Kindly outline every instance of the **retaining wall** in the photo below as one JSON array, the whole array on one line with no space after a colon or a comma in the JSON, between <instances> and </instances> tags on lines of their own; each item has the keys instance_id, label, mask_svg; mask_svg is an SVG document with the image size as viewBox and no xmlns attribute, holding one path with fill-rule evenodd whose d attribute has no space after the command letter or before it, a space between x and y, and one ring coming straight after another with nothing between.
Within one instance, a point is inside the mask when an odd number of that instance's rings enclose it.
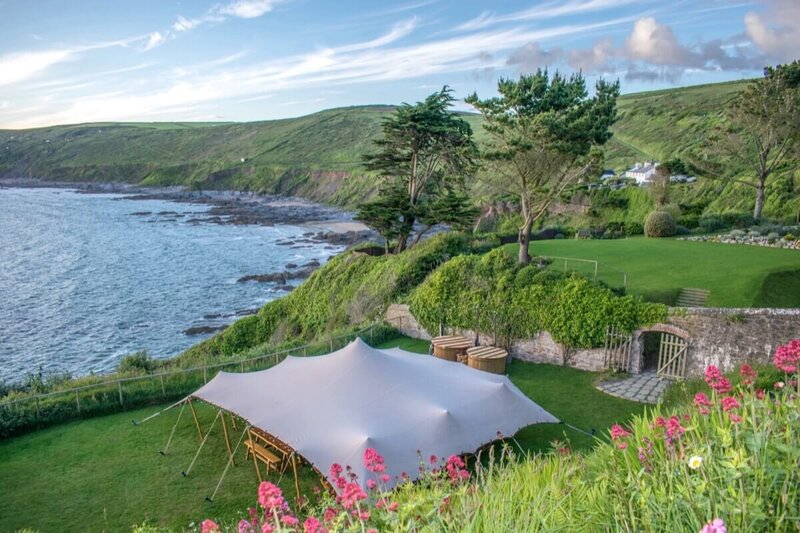
<instances>
[{"instance_id":1,"label":"retaining wall","mask_svg":"<svg viewBox=\"0 0 800 533\"><path fill-rule=\"evenodd\" d=\"M777 346L795 338L800 338L800 309L671 308L669 312L667 322L640 329L632 333L631 365L629 370L633 373L642 372L644 335L649 332L665 332L674 334L688 341L686 372L688 376L702 376L707 365L714 364L724 371L731 371L744 361L769 363ZM511 355L519 359L539 363L562 364L565 356L565 347L554 341L548 332L543 331L531 339L515 341L510 348ZM417 322L407 305L392 304L385 314L386 321L405 335L416 338L430 339L431 335ZM566 349L567 366L592 371L604 370L604 348L589 349ZM474 331L448 328L446 333L457 333L473 338ZM479 339L480 344L493 344L492 336L480 334Z\"/></svg>"}]
</instances>

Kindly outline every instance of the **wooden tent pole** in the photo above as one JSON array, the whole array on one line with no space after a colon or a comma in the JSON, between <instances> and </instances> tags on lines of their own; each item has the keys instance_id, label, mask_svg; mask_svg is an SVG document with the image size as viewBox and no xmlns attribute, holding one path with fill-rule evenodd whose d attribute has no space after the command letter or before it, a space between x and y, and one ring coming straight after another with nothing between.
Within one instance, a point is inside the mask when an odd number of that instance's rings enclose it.
<instances>
[{"instance_id":1,"label":"wooden tent pole","mask_svg":"<svg viewBox=\"0 0 800 533\"><path fill-rule=\"evenodd\" d=\"M223 431L225 439L226 446L229 454L229 458L235 467L236 465L233 453L230 442L224 413L221 413Z\"/></svg>"},{"instance_id":2,"label":"wooden tent pole","mask_svg":"<svg viewBox=\"0 0 800 533\"><path fill-rule=\"evenodd\" d=\"M292 459L292 465L294 477L296 491L297 499L299 500L301 495L300 494L298 475L296 461L296 452L293 452L291 459Z\"/></svg>"},{"instance_id":3,"label":"wooden tent pole","mask_svg":"<svg viewBox=\"0 0 800 533\"><path fill-rule=\"evenodd\" d=\"M196 413L195 409L191 400L192 399L188 400L189 405L199 436L201 442L203 441L204 435Z\"/></svg>"},{"instance_id":4,"label":"wooden tent pole","mask_svg":"<svg viewBox=\"0 0 800 533\"><path fill-rule=\"evenodd\" d=\"M263 481L260 472L256 456L253 439L252 438L252 431L248 429L248 437L250 444L250 448L253 459L254 464L257 474L259 482L260 483Z\"/></svg>"}]
</instances>

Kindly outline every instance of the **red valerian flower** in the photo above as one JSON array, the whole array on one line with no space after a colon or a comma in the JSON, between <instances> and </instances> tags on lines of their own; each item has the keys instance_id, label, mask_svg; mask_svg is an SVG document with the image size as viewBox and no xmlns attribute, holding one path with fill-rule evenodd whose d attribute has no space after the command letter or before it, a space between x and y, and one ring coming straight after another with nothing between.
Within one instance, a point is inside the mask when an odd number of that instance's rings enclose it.
<instances>
[{"instance_id":1,"label":"red valerian flower","mask_svg":"<svg viewBox=\"0 0 800 533\"><path fill-rule=\"evenodd\" d=\"M667 439L671 441L671 440L681 436L685 432L685 428L683 428L678 417L673 415L667 423L667 427L666 431Z\"/></svg>"},{"instance_id":2,"label":"red valerian flower","mask_svg":"<svg viewBox=\"0 0 800 533\"><path fill-rule=\"evenodd\" d=\"M618 424L614 424L610 429L610 433L612 441L622 441L617 444L618 449L623 449L627 448L627 443L620 440L632 434L627 431L621 426Z\"/></svg>"},{"instance_id":3,"label":"red valerian flower","mask_svg":"<svg viewBox=\"0 0 800 533\"><path fill-rule=\"evenodd\" d=\"M752 385L755 381L757 377L757 373L753 367L746 363L741 365L739 370L743 385Z\"/></svg>"},{"instance_id":4,"label":"red valerian flower","mask_svg":"<svg viewBox=\"0 0 800 533\"><path fill-rule=\"evenodd\" d=\"M737 409L741 406L738 401L735 397L730 396L723 398L721 402L723 411L727 412L733 409Z\"/></svg>"},{"instance_id":5,"label":"red valerian flower","mask_svg":"<svg viewBox=\"0 0 800 533\"><path fill-rule=\"evenodd\" d=\"M779 346L776 350L774 358L774 363L777 368L787 373L792 373L797 372L800 361L800 339L794 339L785 345Z\"/></svg>"},{"instance_id":6,"label":"red valerian flower","mask_svg":"<svg viewBox=\"0 0 800 533\"><path fill-rule=\"evenodd\" d=\"M270 482L264 481L259 485L258 492L258 499L259 503L266 512L278 511L282 511L288 508L288 505L283 497L281 489Z\"/></svg>"}]
</instances>

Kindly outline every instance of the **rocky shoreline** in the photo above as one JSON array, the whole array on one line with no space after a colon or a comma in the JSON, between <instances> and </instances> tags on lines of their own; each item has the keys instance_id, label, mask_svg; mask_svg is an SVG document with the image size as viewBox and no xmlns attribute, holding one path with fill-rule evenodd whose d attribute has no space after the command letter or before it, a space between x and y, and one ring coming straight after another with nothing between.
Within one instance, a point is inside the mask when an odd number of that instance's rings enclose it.
<instances>
[{"instance_id":1,"label":"rocky shoreline","mask_svg":"<svg viewBox=\"0 0 800 533\"><path fill-rule=\"evenodd\" d=\"M122 199L147 200L158 200L206 206L206 210L196 213L189 219L185 213L170 211L151 212L147 211L132 212L131 216L157 216L166 220L185 219L186 223L201 224L259 225L264 226L287 225L308 226L311 231L304 235L303 242L286 241L277 244L286 246L327 244L337 246L349 246L377 239L377 233L358 222L354 221L351 213L329 206L312 202L301 198L266 195L236 191L189 191L181 187L144 188L128 184L110 183L82 183L52 182L33 179L1 179L0 187L35 188L57 188L72 189L84 194L118 194L125 195Z\"/></svg>"}]
</instances>

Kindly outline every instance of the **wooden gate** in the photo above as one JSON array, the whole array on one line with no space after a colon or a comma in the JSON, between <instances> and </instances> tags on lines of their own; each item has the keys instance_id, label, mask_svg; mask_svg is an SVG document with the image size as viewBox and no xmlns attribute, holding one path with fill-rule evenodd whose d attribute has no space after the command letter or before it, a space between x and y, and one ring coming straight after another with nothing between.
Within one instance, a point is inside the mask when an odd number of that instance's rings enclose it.
<instances>
[{"instance_id":1,"label":"wooden gate","mask_svg":"<svg viewBox=\"0 0 800 533\"><path fill-rule=\"evenodd\" d=\"M632 336L610 325L607 329L604 354L604 362L606 370L620 371L629 372L632 340Z\"/></svg>"},{"instance_id":2,"label":"wooden gate","mask_svg":"<svg viewBox=\"0 0 800 533\"><path fill-rule=\"evenodd\" d=\"M686 363L688 344L686 340L670 333L662 332L659 348L659 354L657 374L662 377L671 378L681 378L685 377Z\"/></svg>"}]
</instances>

